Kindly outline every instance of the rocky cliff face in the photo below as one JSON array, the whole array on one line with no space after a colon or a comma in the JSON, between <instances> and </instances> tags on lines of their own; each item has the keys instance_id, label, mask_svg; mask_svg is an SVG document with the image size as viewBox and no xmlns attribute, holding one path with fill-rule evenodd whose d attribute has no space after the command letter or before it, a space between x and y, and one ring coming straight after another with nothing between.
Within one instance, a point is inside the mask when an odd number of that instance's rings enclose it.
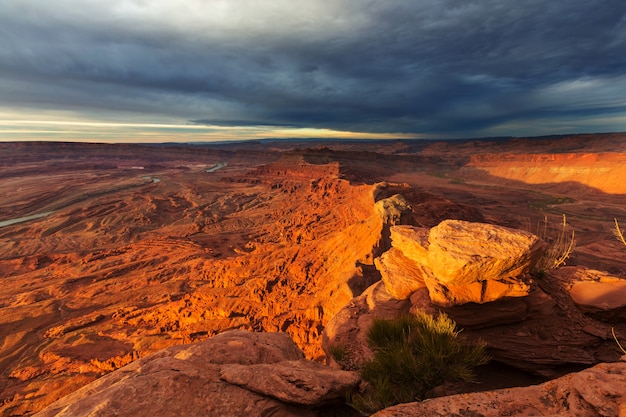
<instances>
[{"instance_id":1,"label":"rocky cliff face","mask_svg":"<svg viewBox=\"0 0 626 417\"><path fill-rule=\"evenodd\" d=\"M573 182L592 187L606 193L615 194L626 194L626 183L623 179L626 175L626 154L622 153L563 153L559 154L490 154L473 156L467 166L484 171L493 176L513 180L522 181L529 184L549 184Z\"/></svg>"}]
</instances>

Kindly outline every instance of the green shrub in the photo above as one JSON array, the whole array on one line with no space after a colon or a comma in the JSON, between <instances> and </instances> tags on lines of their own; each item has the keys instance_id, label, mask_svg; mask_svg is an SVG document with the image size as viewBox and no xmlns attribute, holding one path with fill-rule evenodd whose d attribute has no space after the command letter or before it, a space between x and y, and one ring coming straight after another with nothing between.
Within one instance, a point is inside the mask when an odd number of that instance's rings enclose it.
<instances>
[{"instance_id":1,"label":"green shrub","mask_svg":"<svg viewBox=\"0 0 626 417\"><path fill-rule=\"evenodd\" d=\"M443 313L436 318L422 312L415 315L407 315L391 320L375 320L368 332L368 342L374 353L374 359L363 364L361 375L367 385L364 391L353 395L351 399L352 405L362 413L372 413L392 405L424 399L428 391L448 380L458 379L473 381L473 367L488 363L484 342L473 346L458 337L459 333L454 322Z\"/></svg>"},{"instance_id":2,"label":"green shrub","mask_svg":"<svg viewBox=\"0 0 626 417\"><path fill-rule=\"evenodd\" d=\"M329 347L329 352L332 357L336 362L340 363L348 358L348 349L346 345L344 344L334 344Z\"/></svg>"}]
</instances>

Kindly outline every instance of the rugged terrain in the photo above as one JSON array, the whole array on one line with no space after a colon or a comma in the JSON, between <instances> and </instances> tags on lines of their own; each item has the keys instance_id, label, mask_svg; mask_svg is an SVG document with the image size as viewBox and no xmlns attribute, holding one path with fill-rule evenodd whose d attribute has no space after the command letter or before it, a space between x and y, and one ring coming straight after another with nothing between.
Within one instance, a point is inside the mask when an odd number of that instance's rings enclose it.
<instances>
[{"instance_id":1,"label":"rugged terrain","mask_svg":"<svg viewBox=\"0 0 626 417\"><path fill-rule=\"evenodd\" d=\"M380 201L400 193L411 207L403 222L430 229L446 219L477 221L526 230L538 234L554 234L564 213L578 243L567 265L605 271L617 277L626 277L626 247L612 236L613 218L626 220L626 192L623 188L626 136L616 134L502 141L324 143L283 141L207 146L173 146L22 143L0 144L0 348L0 412L4 415L29 415L109 372L167 347L201 341L228 329L287 332L309 359L323 361L322 332L332 318L381 277L373 261L390 247L389 226L399 220ZM620 356L605 335L596 344L597 358ZM562 302L561 316L551 318L556 324L576 308L572 303ZM625 322L612 320L617 334L626 340ZM497 375L490 374L489 382L498 387ZM487 340L489 329L477 330ZM37 218L12 222L35 214Z\"/></svg>"}]
</instances>

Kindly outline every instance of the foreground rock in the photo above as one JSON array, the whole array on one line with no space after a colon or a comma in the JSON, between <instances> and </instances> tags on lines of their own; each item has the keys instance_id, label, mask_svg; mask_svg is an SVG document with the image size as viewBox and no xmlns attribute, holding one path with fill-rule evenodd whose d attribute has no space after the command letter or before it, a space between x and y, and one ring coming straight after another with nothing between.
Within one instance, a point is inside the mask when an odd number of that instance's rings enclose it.
<instances>
[{"instance_id":1,"label":"foreground rock","mask_svg":"<svg viewBox=\"0 0 626 417\"><path fill-rule=\"evenodd\" d=\"M60 416L84 416L107 415L140 417L197 416L275 416L280 417L317 416L316 407L345 399L346 392L354 388L359 382L358 374L352 372L332 370L317 363L308 361L286 333L258 333L236 330L223 333L205 341L189 345L171 347L130 364L103 377L54 403L35 415L39 417Z\"/></svg>"},{"instance_id":2,"label":"foreground rock","mask_svg":"<svg viewBox=\"0 0 626 417\"><path fill-rule=\"evenodd\" d=\"M600 364L580 372L567 375L539 385L468 394L463 394L439 398L416 403L403 404L385 409L375 414L376 417L451 416L479 416L483 417L548 415L559 416L626 416L626 355L620 362Z\"/></svg>"},{"instance_id":3,"label":"foreground rock","mask_svg":"<svg viewBox=\"0 0 626 417\"><path fill-rule=\"evenodd\" d=\"M611 322L626 321L626 279L612 276L602 271L588 270L578 271L575 281L568 286L570 294L574 302L582 311L595 318Z\"/></svg>"},{"instance_id":4,"label":"foreground rock","mask_svg":"<svg viewBox=\"0 0 626 417\"><path fill-rule=\"evenodd\" d=\"M446 220L428 231L410 226L396 226L391 228L392 251L380 257L376 262L389 293L401 299L408 298L412 292L417 290L425 285L428 289L432 302L441 306L452 306L470 302L483 303L494 301L506 297L519 297L528 295L530 288L525 276L540 258L545 244L537 237L527 232L484 223L477 223L455 220Z\"/></svg>"},{"instance_id":5,"label":"foreground rock","mask_svg":"<svg viewBox=\"0 0 626 417\"><path fill-rule=\"evenodd\" d=\"M558 377L568 372L600 363L616 361L620 354L611 336L611 326L586 315L576 306L567 291L568 277L563 275L576 268L566 267L548 274L544 278L535 282L529 294L524 297L506 298L496 301L481 304L471 303L450 307L434 306L430 299L423 296L417 297L423 290L418 291L411 296L411 310L427 310L436 307L447 314L463 328L463 337L486 342L493 360L541 377L549 379ZM621 339L624 327L616 325L615 330Z\"/></svg>"}]
</instances>

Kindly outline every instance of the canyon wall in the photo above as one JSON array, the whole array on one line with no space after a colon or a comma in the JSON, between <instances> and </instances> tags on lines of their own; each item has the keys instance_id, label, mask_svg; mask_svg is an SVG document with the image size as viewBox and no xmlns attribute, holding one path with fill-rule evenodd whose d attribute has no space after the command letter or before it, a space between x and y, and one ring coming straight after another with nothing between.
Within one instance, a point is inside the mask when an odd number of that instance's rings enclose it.
<instances>
[{"instance_id":1,"label":"canyon wall","mask_svg":"<svg viewBox=\"0 0 626 417\"><path fill-rule=\"evenodd\" d=\"M553 154L494 154L474 155L466 166L484 171L493 176L511 180L521 181L530 184L548 184L573 182L588 186L609 194L626 194L626 153L555 153Z\"/></svg>"}]
</instances>

